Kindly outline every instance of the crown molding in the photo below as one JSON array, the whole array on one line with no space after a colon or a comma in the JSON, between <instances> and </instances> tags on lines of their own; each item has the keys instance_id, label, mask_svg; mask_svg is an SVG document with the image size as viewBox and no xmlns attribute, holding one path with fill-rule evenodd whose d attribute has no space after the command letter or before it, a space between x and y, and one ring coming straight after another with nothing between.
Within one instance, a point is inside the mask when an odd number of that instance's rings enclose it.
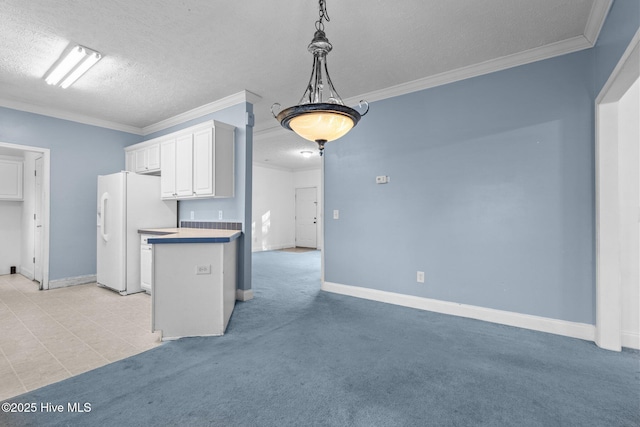
<instances>
[{"instance_id":1,"label":"crown molding","mask_svg":"<svg viewBox=\"0 0 640 427\"><path fill-rule=\"evenodd\" d=\"M585 27L584 36L593 47L595 45L610 9L613 3L613 0L595 0L593 4Z\"/></svg>"},{"instance_id":2,"label":"crown molding","mask_svg":"<svg viewBox=\"0 0 640 427\"><path fill-rule=\"evenodd\" d=\"M365 99L369 102L377 101L427 89L491 73L563 55L590 48L593 46L583 35L569 39L491 60L431 76L353 97L344 100L346 105L356 105L360 100Z\"/></svg>"},{"instance_id":3,"label":"crown molding","mask_svg":"<svg viewBox=\"0 0 640 427\"><path fill-rule=\"evenodd\" d=\"M73 113L53 108L38 106L18 101L4 99L0 99L0 106L16 110L75 122L129 133L139 135L143 135L141 128L99 119L81 114Z\"/></svg>"},{"instance_id":4,"label":"crown molding","mask_svg":"<svg viewBox=\"0 0 640 427\"><path fill-rule=\"evenodd\" d=\"M201 106L153 124L142 128L142 134L147 135L184 123L190 120L204 116L238 104L246 102L254 104L263 99L258 95L249 91L244 90L237 93L207 104Z\"/></svg>"},{"instance_id":5,"label":"crown molding","mask_svg":"<svg viewBox=\"0 0 640 427\"><path fill-rule=\"evenodd\" d=\"M583 35L503 57L393 86L345 99L346 105L355 105L364 98L369 102L378 101L451 83L571 53L590 48L594 46L614 0L594 0ZM0 99L0 106L13 109L76 122L144 136L163 130L243 102L257 104L262 100L261 96L246 90L237 93L142 128L103 120L88 116L6 99ZM269 138L285 134L286 130L278 126L261 129L254 128L254 138Z\"/></svg>"},{"instance_id":6,"label":"crown molding","mask_svg":"<svg viewBox=\"0 0 640 427\"><path fill-rule=\"evenodd\" d=\"M80 114L65 111L54 108L39 106L23 102L5 99L0 98L0 107L4 107L12 109L41 115L75 122L144 136L185 122L223 109L241 103L246 102L254 104L258 103L262 99L259 95L245 90L224 98L196 108L159 122L142 128L104 120Z\"/></svg>"}]
</instances>

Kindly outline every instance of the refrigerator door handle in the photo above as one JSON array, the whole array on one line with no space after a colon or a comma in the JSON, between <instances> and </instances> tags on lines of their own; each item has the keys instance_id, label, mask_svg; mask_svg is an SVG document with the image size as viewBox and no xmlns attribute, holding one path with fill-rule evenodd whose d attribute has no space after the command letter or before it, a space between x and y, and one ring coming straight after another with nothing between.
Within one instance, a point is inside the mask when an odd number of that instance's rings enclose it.
<instances>
[{"instance_id":1,"label":"refrigerator door handle","mask_svg":"<svg viewBox=\"0 0 640 427\"><path fill-rule=\"evenodd\" d=\"M101 236L106 243L109 239L109 235L105 233L106 213L106 203L109 198L109 194L106 192L102 194L100 206L101 206L100 224L100 228Z\"/></svg>"}]
</instances>

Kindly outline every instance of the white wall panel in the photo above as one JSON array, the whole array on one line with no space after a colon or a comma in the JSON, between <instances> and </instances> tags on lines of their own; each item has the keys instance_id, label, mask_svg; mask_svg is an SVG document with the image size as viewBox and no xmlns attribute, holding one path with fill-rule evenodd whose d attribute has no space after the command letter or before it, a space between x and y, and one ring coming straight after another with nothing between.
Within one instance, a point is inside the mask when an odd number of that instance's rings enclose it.
<instances>
[{"instance_id":1,"label":"white wall panel","mask_svg":"<svg viewBox=\"0 0 640 427\"><path fill-rule=\"evenodd\" d=\"M263 251L280 249L295 246L294 194L293 177L293 171L271 168L254 165L253 170L253 193L252 232L252 251Z\"/></svg>"}]
</instances>

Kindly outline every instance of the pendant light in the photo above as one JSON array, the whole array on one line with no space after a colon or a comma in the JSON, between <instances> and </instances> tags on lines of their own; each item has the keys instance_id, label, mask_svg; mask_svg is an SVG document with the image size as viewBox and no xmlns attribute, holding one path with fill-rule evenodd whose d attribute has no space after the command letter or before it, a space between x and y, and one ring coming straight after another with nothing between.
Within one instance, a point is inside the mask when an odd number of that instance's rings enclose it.
<instances>
[{"instance_id":1,"label":"pendant light","mask_svg":"<svg viewBox=\"0 0 640 427\"><path fill-rule=\"evenodd\" d=\"M345 105L335 89L328 73L326 58L332 47L324 32L324 21L331 21L326 10L325 0L319 0L319 18L315 24L316 31L312 40L307 49L314 57L311 76L305 92L297 105L285 109L276 114L273 107L280 107L279 103L272 104L271 112L284 128L292 130L305 139L316 142L322 156L325 143L340 138L351 130L368 111L370 105L365 101L360 101L359 106L366 105L366 110L361 114L356 110Z\"/></svg>"}]
</instances>

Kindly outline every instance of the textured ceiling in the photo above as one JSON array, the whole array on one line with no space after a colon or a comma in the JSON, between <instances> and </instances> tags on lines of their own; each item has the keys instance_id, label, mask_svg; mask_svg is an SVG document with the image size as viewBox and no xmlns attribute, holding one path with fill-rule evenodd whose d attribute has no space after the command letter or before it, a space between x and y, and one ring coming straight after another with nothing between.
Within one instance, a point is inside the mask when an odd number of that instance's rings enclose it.
<instances>
[{"instance_id":1,"label":"textured ceiling","mask_svg":"<svg viewBox=\"0 0 640 427\"><path fill-rule=\"evenodd\" d=\"M255 160L289 168L305 168L318 163L318 158L300 160L299 152L307 146L294 136L269 131L276 123L268 109L276 101L287 107L298 102L309 77L312 57L305 49L312 36L318 13L316 0L243 0L233 1L211 0L83 0L1 0L0 5L0 105L27 105L85 116L140 129L247 89L263 98L254 108L257 133L264 132L266 136L256 138ZM329 70L337 90L345 100L365 94L582 36L589 24L592 8L609 0L453 0L441 1L409 0L328 0L327 7L331 21L326 24L326 33L334 48L328 58ZM105 58L67 90L46 85L43 76L69 45L77 43L101 52Z\"/></svg>"}]
</instances>

